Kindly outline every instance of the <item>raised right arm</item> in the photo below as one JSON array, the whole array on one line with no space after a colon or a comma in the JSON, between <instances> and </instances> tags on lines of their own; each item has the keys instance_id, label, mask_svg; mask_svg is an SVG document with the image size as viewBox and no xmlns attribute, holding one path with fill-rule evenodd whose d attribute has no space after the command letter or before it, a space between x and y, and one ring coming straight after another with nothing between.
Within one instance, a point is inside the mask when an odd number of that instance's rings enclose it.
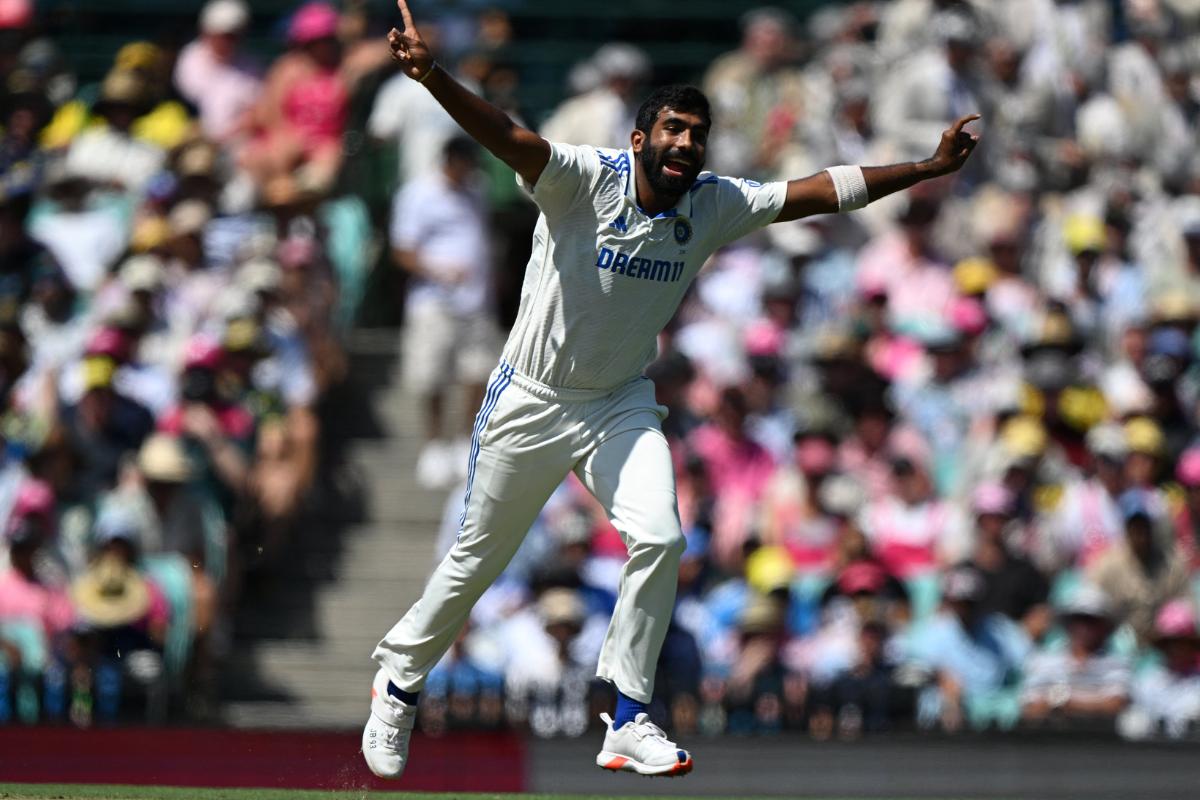
<instances>
[{"instance_id":1,"label":"raised right arm","mask_svg":"<svg viewBox=\"0 0 1200 800\"><path fill-rule=\"evenodd\" d=\"M537 134L514 123L504 112L468 90L451 75L439 66L418 32L405 0L396 0L405 25L403 33L393 28L387 36L394 58L408 77L423 84L465 132L519 174L529 186L535 185L550 158L550 144Z\"/></svg>"}]
</instances>

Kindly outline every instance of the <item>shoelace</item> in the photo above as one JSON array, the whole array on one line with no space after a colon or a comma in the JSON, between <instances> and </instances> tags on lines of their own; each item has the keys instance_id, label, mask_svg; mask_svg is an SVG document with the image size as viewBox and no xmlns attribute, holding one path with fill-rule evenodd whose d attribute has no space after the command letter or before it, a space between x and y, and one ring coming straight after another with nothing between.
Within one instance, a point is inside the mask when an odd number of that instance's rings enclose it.
<instances>
[{"instance_id":1,"label":"shoelace","mask_svg":"<svg viewBox=\"0 0 1200 800\"><path fill-rule=\"evenodd\" d=\"M627 723L633 726L632 733L639 741L648 738L660 740L663 744L672 748L676 748L676 744L667 738L665 731L652 722L648 721L638 722Z\"/></svg>"},{"instance_id":2,"label":"shoelace","mask_svg":"<svg viewBox=\"0 0 1200 800\"><path fill-rule=\"evenodd\" d=\"M380 700L377 697L372 706L373 713L390 728L395 729L387 731L390 738L396 736L400 730L411 730L415 727L416 709L397 702L392 702L385 700L380 703L382 709L374 703Z\"/></svg>"}]
</instances>

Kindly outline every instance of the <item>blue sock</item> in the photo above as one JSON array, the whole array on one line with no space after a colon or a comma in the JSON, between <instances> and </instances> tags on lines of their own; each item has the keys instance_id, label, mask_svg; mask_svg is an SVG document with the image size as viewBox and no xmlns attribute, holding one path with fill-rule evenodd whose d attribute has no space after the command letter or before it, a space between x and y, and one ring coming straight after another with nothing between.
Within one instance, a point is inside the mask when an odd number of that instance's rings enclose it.
<instances>
[{"instance_id":1,"label":"blue sock","mask_svg":"<svg viewBox=\"0 0 1200 800\"><path fill-rule=\"evenodd\" d=\"M628 722L633 722L636 716L641 713L646 712L646 704L629 697L618 690L613 729L618 729Z\"/></svg>"},{"instance_id":2,"label":"blue sock","mask_svg":"<svg viewBox=\"0 0 1200 800\"><path fill-rule=\"evenodd\" d=\"M418 704L420 692L408 692L400 689L393 683L388 681L387 691L389 695L409 705L414 706Z\"/></svg>"}]
</instances>

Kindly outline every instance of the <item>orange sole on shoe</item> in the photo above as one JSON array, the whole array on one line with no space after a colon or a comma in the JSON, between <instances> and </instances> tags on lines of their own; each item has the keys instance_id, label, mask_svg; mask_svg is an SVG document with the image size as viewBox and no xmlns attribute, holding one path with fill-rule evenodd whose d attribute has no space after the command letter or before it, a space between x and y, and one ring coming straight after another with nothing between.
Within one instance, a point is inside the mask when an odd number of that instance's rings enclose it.
<instances>
[{"instance_id":1,"label":"orange sole on shoe","mask_svg":"<svg viewBox=\"0 0 1200 800\"><path fill-rule=\"evenodd\" d=\"M685 775L692 771L694 764L693 759L689 757L687 761L676 764L668 770L660 772L644 772L636 768L627 757L616 756L607 762L599 765L603 769L611 771L624 771L648 777L677 777Z\"/></svg>"}]
</instances>

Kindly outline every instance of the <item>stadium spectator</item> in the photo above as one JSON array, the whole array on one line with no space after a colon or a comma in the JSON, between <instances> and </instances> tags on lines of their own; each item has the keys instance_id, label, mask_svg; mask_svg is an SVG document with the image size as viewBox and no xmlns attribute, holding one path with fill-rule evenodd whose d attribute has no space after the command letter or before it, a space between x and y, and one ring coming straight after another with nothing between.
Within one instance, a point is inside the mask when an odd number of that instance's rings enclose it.
<instances>
[{"instance_id":1,"label":"stadium spectator","mask_svg":"<svg viewBox=\"0 0 1200 800\"><path fill-rule=\"evenodd\" d=\"M483 199L478 182L478 152L474 143L462 137L448 141L442 155L442 172L411 181L398 193L393 210L390 237L394 262L413 278L406 301L405 359L406 385L423 403L426 442L416 465L418 478L427 488L444 488L461 477L455 473L469 462L467 433L473 425L473 415L482 403L486 380L499 354L500 341L491 312L488 294L492 273ZM448 374L465 386L467 417L460 422L445 420L445 385Z\"/></svg>"},{"instance_id":2,"label":"stadium spectator","mask_svg":"<svg viewBox=\"0 0 1200 800\"><path fill-rule=\"evenodd\" d=\"M1193 602L1189 600L1173 600L1160 610L1155 621L1154 649L1161 655L1162 662L1140 670L1135 674L1131 691L1131 704L1118 720L1118 731L1128 738L1139 739L1162 735L1175 739L1190 735L1200 721L1200 631L1197 627Z\"/></svg>"},{"instance_id":3,"label":"stadium spectator","mask_svg":"<svg viewBox=\"0 0 1200 800\"><path fill-rule=\"evenodd\" d=\"M860 624L857 651L853 664L835 676L830 684L814 694L810 702L812 709L809 724L811 734L818 739L827 739L834 731L842 740L854 740L863 734L884 732L904 723L910 711L911 698L898 681L897 667L886 652L890 629L883 621L868 619Z\"/></svg>"},{"instance_id":4,"label":"stadium spectator","mask_svg":"<svg viewBox=\"0 0 1200 800\"><path fill-rule=\"evenodd\" d=\"M969 15L951 12L937 15L932 21L934 40L927 49L916 48L910 60L895 72L886 90L880 92L880 102L876 109L876 123L882 135L891 139L902 157L921 157L930 133L942 130L948 122L981 107L982 88L977 59L979 32L977 24ZM907 44L906 51L913 52Z\"/></svg>"},{"instance_id":5,"label":"stadium spectator","mask_svg":"<svg viewBox=\"0 0 1200 800\"><path fill-rule=\"evenodd\" d=\"M275 63L265 77L262 94L254 112L255 137L241 154L241 165L254 176L260 187L277 195L286 195L296 190L323 193L330 188L342 161L342 138L347 120L350 87L342 69L342 50L337 38L338 14L332 6L322 2L311 2L302 6L291 18L288 30L288 42L292 49Z\"/></svg>"},{"instance_id":6,"label":"stadium spectator","mask_svg":"<svg viewBox=\"0 0 1200 800\"><path fill-rule=\"evenodd\" d=\"M150 109L153 102L151 90L144 77L135 71L116 68L105 78L98 100L92 111L104 124L86 129L71 141L62 167L67 175L139 196L146 188L150 180L163 166L165 154L161 146L137 135L134 131L134 123Z\"/></svg>"},{"instance_id":7,"label":"stadium spectator","mask_svg":"<svg viewBox=\"0 0 1200 800\"><path fill-rule=\"evenodd\" d=\"M91 563L71 584L71 595L80 620L86 627L82 649L84 663L90 668L90 675L74 678L84 685L88 697L72 700L71 719L77 725L88 725L93 717L105 722L115 722L120 711L126 681L138 684L142 692L149 697L146 707L149 721L162 723L166 711L163 663L161 655L170 619L170 607L161 587L147 577L138 566L141 547L136 530L126 525L98 525L95 534L95 549Z\"/></svg>"},{"instance_id":8,"label":"stadium spectator","mask_svg":"<svg viewBox=\"0 0 1200 800\"><path fill-rule=\"evenodd\" d=\"M898 458L892 463L892 475L896 487L895 494L880 498L866 507L862 519L863 528L875 551L888 570L904 578L911 578L934 571L941 566L954 563L966 555L964 525L952 505L933 496L930 478L924 470L908 459Z\"/></svg>"},{"instance_id":9,"label":"stadium spectator","mask_svg":"<svg viewBox=\"0 0 1200 800\"><path fill-rule=\"evenodd\" d=\"M651 62L643 50L627 43L614 42L604 45L591 56L588 66L595 74L598 85L564 101L541 127L540 134L551 141L627 149L629 132L633 129L644 86L651 74Z\"/></svg>"},{"instance_id":10,"label":"stadium spectator","mask_svg":"<svg viewBox=\"0 0 1200 800\"><path fill-rule=\"evenodd\" d=\"M394 144L399 150L399 171L397 185L404 185L439 169L443 162L444 147L451 138L464 135L457 124L429 93L403 74L397 73L386 81L377 94L367 124L367 132L376 139ZM436 46L439 28L435 25L423 26L422 34L432 46ZM471 77L458 70L456 77L474 91L482 88Z\"/></svg>"},{"instance_id":11,"label":"stadium spectator","mask_svg":"<svg viewBox=\"0 0 1200 800\"><path fill-rule=\"evenodd\" d=\"M717 173L740 175L756 178L772 173L777 164L780 145L786 141L802 108L803 91L799 73L794 70L795 49L794 36L795 22L789 14L777 8L766 7L749 11L741 19L742 41L739 49L718 58L709 67L701 84L713 107L714 117L722 120L722 125L714 131L708 145L708 164Z\"/></svg>"},{"instance_id":12,"label":"stadium spectator","mask_svg":"<svg viewBox=\"0 0 1200 800\"><path fill-rule=\"evenodd\" d=\"M250 130L250 115L262 89L262 81L255 63L242 52L242 39L250 23L250 10L242 0L210 0L201 10L199 21L199 37L185 46L180 53L175 66L174 82L181 94L198 108L200 124L205 134L215 141L237 146Z\"/></svg>"},{"instance_id":13,"label":"stadium spectator","mask_svg":"<svg viewBox=\"0 0 1200 800\"><path fill-rule=\"evenodd\" d=\"M1098 722L1109 725L1129 702L1131 668L1128 658L1105 649L1113 632L1114 620L1111 603L1102 590L1086 583L1080 585L1060 610L1062 624L1067 632L1065 645L1047 644L1032 655L1027 663L1021 693L1022 719L1031 723L1064 722Z\"/></svg>"},{"instance_id":14,"label":"stadium spectator","mask_svg":"<svg viewBox=\"0 0 1200 800\"><path fill-rule=\"evenodd\" d=\"M972 510L975 516L974 548L969 561L983 575L985 587L981 605L983 613L998 613L1022 625L1032 641L1040 641L1050 622L1050 610L1048 605L1049 587L1045 577L1017 548L1022 538L1020 524L1014 521L1013 495L999 483L982 483L973 491Z\"/></svg>"},{"instance_id":15,"label":"stadium spectator","mask_svg":"<svg viewBox=\"0 0 1200 800\"><path fill-rule=\"evenodd\" d=\"M1173 521L1176 537L1176 543L1190 573L1195 574L1200 567L1200 449L1191 447L1182 453L1176 468L1176 476L1185 493L1184 502L1177 507Z\"/></svg>"},{"instance_id":16,"label":"stadium spectator","mask_svg":"<svg viewBox=\"0 0 1200 800\"><path fill-rule=\"evenodd\" d=\"M125 456L136 451L153 429L154 423L151 413L144 407L122 394L114 385L115 364L105 356L95 356L83 360L83 393L77 404L63 408L61 420L66 437L82 462L74 481L75 491L85 497L94 497L105 488L114 484Z\"/></svg>"},{"instance_id":17,"label":"stadium spectator","mask_svg":"<svg viewBox=\"0 0 1200 800\"><path fill-rule=\"evenodd\" d=\"M993 725L1009 727L1016 721L1017 711L1013 692L1022 662L1030 651L1030 641L1018 625L996 613L984 613L982 606L986 585L983 575L972 566L958 566L947 571L941 579L942 609L924 625L919 625L910 632L904 645L905 657L932 670L933 683L920 694L918 710L919 722L928 727L937 726L951 733L968 723L976 729Z\"/></svg>"},{"instance_id":18,"label":"stadium spectator","mask_svg":"<svg viewBox=\"0 0 1200 800\"><path fill-rule=\"evenodd\" d=\"M762 496L775 469L772 457L762 446L749 437L746 427L748 409L743 391L732 387L722 391L713 421L696 429L690 436L690 447L704 463L709 478L717 489L717 501L714 507L713 547L717 562L723 566L735 565L754 525L755 507Z\"/></svg>"},{"instance_id":19,"label":"stadium spectator","mask_svg":"<svg viewBox=\"0 0 1200 800\"><path fill-rule=\"evenodd\" d=\"M493 728L503 721L503 701L504 675L472 656L468 645L470 630L469 624L463 630L448 653L430 673L422 699L422 730L431 735L437 735L445 730L457 728Z\"/></svg>"},{"instance_id":20,"label":"stadium spectator","mask_svg":"<svg viewBox=\"0 0 1200 800\"><path fill-rule=\"evenodd\" d=\"M589 695L594 677L594 660L580 652L581 636L587 614L582 600L575 590L557 587L547 589L538 597L535 605L526 615L514 617L509 623L510 636L522 630L521 643L506 671L505 690L509 718L526 724L535 735L545 737L560 735L577 736L587 730L590 706Z\"/></svg>"},{"instance_id":21,"label":"stadium spectator","mask_svg":"<svg viewBox=\"0 0 1200 800\"><path fill-rule=\"evenodd\" d=\"M1188 580L1187 568L1170 537L1161 509L1154 508L1154 497L1139 489L1130 489L1118 499L1125 522L1125 539L1102 555L1089 571L1089 577L1107 596L1113 605L1115 619L1119 622L1129 622L1141 643L1147 643L1153 636L1155 616L1167 602L1180 596L1187 590Z\"/></svg>"}]
</instances>

